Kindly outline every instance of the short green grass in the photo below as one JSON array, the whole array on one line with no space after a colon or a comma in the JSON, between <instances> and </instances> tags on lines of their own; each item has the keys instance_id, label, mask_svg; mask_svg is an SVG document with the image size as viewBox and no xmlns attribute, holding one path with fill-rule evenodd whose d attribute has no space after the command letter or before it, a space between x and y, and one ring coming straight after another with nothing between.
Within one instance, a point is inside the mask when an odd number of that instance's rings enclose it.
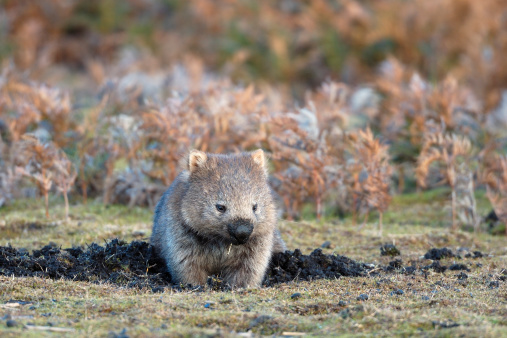
<instances>
[{"instance_id":1,"label":"short green grass","mask_svg":"<svg viewBox=\"0 0 507 338\"><path fill-rule=\"evenodd\" d=\"M243 289L226 292L177 292L167 288L162 294L144 290L122 288L111 285L35 278L0 277L0 336L9 336L51 334L51 330L70 329L74 331L55 333L59 335L101 336L124 333L131 336L234 336L240 333L251 333L255 335L295 335L305 334L323 336L405 336L409 335L498 337L507 335L507 283L501 281L498 288L488 286L507 266L507 240L501 236L492 236L484 232L477 234L463 231L449 233L450 213L443 205L447 203L448 190L441 189L420 194L396 196L384 220L384 236L379 238L375 214L363 228L352 224L350 218L320 221L280 222L282 234L290 249L300 248L306 254L328 240L332 244L323 252L341 254L363 262L387 265L391 258L381 257L379 248L382 243L394 243L401 251L404 264L419 259L429 248L446 246L451 248L464 247L489 253L491 257L462 260L473 265L466 282L460 282L456 276L460 271L448 271L442 274L431 271L426 275L383 274L379 276L288 283L269 288ZM0 210L0 244L35 249L51 241L63 247L107 240L116 237L129 240L150 238L152 213L148 209L119 206L106 207L92 200L88 205L76 204L71 206L71 220L63 223L63 206L60 199L54 197L51 201L51 220L46 220L40 201L22 200ZM478 203L481 215L487 214L489 206L483 195L478 194ZM8 300L21 300L31 302L25 305L12 304ZM370 296L367 301L356 300L361 293ZM8 317L17 322L15 327L7 327ZM299 299L290 298L296 292L302 293ZM397 289L404 290L402 295L392 294ZM447 259L442 264L450 265L455 260ZM42 331L35 330L33 326L41 326Z\"/></svg>"}]
</instances>

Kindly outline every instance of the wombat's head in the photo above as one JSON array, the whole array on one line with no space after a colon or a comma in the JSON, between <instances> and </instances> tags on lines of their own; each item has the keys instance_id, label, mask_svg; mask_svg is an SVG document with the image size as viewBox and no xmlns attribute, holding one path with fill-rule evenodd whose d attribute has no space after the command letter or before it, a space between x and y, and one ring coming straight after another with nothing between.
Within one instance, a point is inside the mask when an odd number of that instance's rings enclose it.
<instances>
[{"instance_id":1,"label":"wombat's head","mask_svg":"<svg viewBox=\"0 0 507 338\"><path fill-rule=\"evenodd\" d=\"M188 183L188 189L182 201L182 213L187 225L204 238L211 240L222 240L237 245L244 244L256 237L273 232L276 220L276 212L270 189L267 182L267 172L265 155L261 149L250 153L228 155L210 154L195 150L188 155L186 166L189 173Z\"/></svg>"}]
</instances>

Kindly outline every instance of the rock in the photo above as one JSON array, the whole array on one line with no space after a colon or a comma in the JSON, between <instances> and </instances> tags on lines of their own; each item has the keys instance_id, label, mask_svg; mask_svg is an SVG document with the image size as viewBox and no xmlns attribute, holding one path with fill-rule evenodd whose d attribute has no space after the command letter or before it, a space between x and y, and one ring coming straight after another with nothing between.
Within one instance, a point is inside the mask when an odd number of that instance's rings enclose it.
<instances>
[{"instance_id":1,"label":"rock","mask_svg":"<svg viewBox=\"0 0 507 338\"><path fill-rule=\"evenodd\" d=\"M14 320L10 319L6 321L6 326L9 327L15 327L19 324Z\"/></svg>"},{"instance_id":2,"label":"rock","mask_svg":"<svg viewBox=\"0 0 507 338\"><path fill-rule=\"evenodd\" d=\"M369 299L369 296L366 294L360 294L357 298L358 301L365 301Z\"/></svg>"},{"instance_id":3,"label":"rock","mask_svg":"<svg viewBox=\"0 0 507 338\"><path fill-rule=\"evenodd\" d=\"M299 299L302 295L302 294L298 292L299 293L295 293L291 295L291 299Z\"/></svg>"},{"instance_id":4,"label":"rock","mask_svg":"<svg viewBox=\"0 0 507 338\"><path fill-rule=\"evenodd\" d=\"M329 241L325 241L321 246L321 248L331 248L331 242Z\"/></svg>"}]
</instances>

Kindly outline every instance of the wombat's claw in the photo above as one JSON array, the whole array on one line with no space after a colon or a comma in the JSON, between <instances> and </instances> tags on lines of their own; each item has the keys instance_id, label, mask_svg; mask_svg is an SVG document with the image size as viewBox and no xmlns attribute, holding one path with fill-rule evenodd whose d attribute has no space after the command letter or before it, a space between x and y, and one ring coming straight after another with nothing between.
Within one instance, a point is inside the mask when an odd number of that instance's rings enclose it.
<instances>
[{"instance_id":1,"label":"wombat's claw","mask_svg":"<svg viewBox=\"0 0 507 338\"><path fill-rule=\"evenodd\" d=\"M232 243L231 243L228 250L227 255L229 255L232 247Z\"/></svg>"}]
</instances>

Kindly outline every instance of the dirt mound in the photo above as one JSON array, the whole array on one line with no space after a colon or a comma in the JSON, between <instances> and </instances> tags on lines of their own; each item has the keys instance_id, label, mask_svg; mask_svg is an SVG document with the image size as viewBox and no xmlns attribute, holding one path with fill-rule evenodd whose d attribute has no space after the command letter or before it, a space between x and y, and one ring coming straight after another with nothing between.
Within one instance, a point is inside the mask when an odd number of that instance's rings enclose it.
<instances>
[{"instance_id":1,"label":"dirt mound","mask_svg":"<svg viewBox=\"0 0 507 338\"><path fill-rule=\"evenodd\" d=\"M385 244L380 247L381 256L390 256L392 257L401 255L401 253L400 251L395 245L391 244Z\"/></svg>"},{"instance_id":2,"label":"dirt mound","mask_svg":"<svg viewBox=\"0 0 507 338\"><path fill-rule=\"evenodd\" d=\"M36 276L57 279L61 278L81 281L98 282L109 282L130 287L156 287L170 283L170 275L164 272L162 262L153 253L152 248L147 242L135 241L128 243L115 239L105 244L105 248L93 242L85 251L81 248L62 249L48 245L39 250L34 250L32 256L24 249L17 250L11 247L0 247L0 275L27 277Z\"/></svg>"},{"instance_id":3,"label":"dirt mound","mask_svg":"<svg viewBox=\"0 0 507 338\"><path fill-rule=\"evenodd\" d=\"M439 248L433 248L428 251L424 256L425 259L438 260L445 258L451 257L455 257L454 253L449 249L444 247L444 248L437 249Z\"/></svg>"},{"instance_id":4,"label":"dirt mound","mask_svg":"<svg viewBox=\"0 0 507 338\"><path fill-rule=\"evenodd\" d=\"M353 277L362 276L366 272L367 268L364 264L356 262L344 256L323 254L321 249L316 249L309 255L303 255L298 248L294 251L287 251L284 253L279 253L274 255L270 266L267 272L264 284L269 286L274 284L286 282L294 280L306 280L306 281L324 278L330 279L345 276Z\"/></svg>"},{"instance_id":5,"label":"dirt mound","mask_svg":"<svg viewBox=\"0 0 507 338\"><path fill-rule=\"evenodd\" d=\"M31 277L35 276L56 279L62 278L72 280L94 282L108 282L127 287L149 287L156 291L161 291L165 287L171 285L171 275L166 272L163 261L155 254L151 245L147 242L135 241L128 243L115 239L106 243L105 247L94 243L85 248L77 248L63 249L50 245L45 246L39 250L34 250L31 256L27 250L9 247L0 247L0 275L23 277ZM300 250L276 254L273 258L266 274L264 285L271 286L280 283L296 280L311 280L323 278L337 278L341 276L362 276L366 270L366 266L343 256L325 255L318 249L308 255L303 255ZM219 277L213 277L207 284L214 289L226 289Z\"/></svg>"},{"instance_id":6,"label":"dirt mound","mask_svg":"<svg viewBox=\"0 0 507 338\"><path fill-rule=\"evenodd\" d=\"M198 288L199 289L228 290L229 288L219 276L211 276L206 286L190 286L172 285L170 274L166 272L163 260L158 257L149 243L141 241L126 242L115 239L102 246L94 243L84 248L76 248L62 249L53 245L47 245L31 254L27 250L0 246L0 275L23 277L31 277L35 276L56 279L65 279L100 283L107 282L126 287L150 288L155 292L163 291L168 285L178 289ZM296 250L275 254L266 273L263 285L268 286L299 280L309 281L319 279L332 279L344 276L353 277L371 274L373 267L352 260L344 256L324 254L321 249L316 249L309 255L305 255L297 248ZM398 273L413 274L418 272L423 273L429 269L442 273L448 269L470 271L465 264L454 264L448 267L440 264L439 259L450 255L455 256L448 248L429 250L425 256L435 260L431 265L417 266L412 262L410 266L404 266L402 259L391 260L388 266L377 266L377 272L381 270L390 273ZM478 251L470 258L488 256Z\"/></svg>"}]
</instances>

